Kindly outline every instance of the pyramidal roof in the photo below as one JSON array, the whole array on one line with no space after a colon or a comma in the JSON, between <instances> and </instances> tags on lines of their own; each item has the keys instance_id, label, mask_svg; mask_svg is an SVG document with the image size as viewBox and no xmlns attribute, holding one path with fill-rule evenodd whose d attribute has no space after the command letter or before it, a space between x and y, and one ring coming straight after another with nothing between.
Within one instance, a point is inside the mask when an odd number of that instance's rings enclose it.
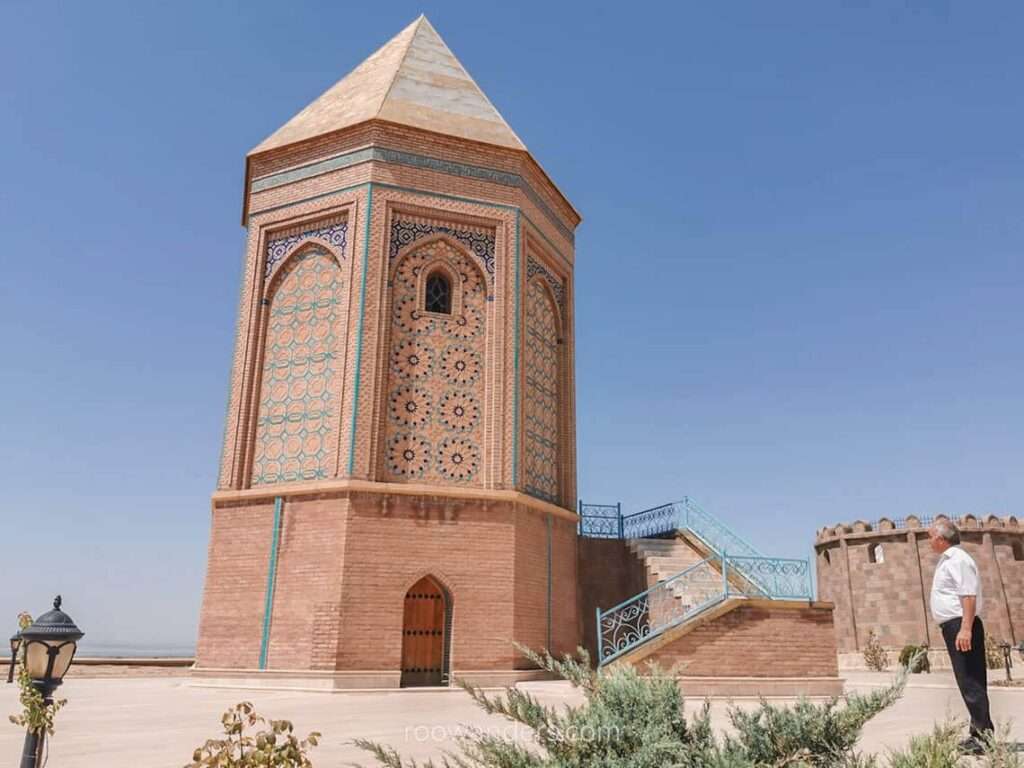
<instances>
[{"instance_id":1,"label":"pyramidal roof","mask_svg":"<svg viewBox=\"0 0 1024 768\"><path fill-rule=\"evenodd\" d=\"M345 128L374 118L490 144L525 150L525 146L494 107L426 18L422 15L250 152L254 154L291 144Z\"/></svg>"}]
</instances>

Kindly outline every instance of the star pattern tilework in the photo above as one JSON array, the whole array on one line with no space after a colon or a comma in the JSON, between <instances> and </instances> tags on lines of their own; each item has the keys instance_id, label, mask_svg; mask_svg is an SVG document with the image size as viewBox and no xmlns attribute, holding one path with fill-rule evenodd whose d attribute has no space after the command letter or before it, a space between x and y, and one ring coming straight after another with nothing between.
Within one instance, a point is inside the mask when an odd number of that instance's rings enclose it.
<instances>
[{"instance_id":1,"label":"star pattern tilework","mask_svg":"<svg viewBox=\"0 0 1024 768\"><path fill-rule=\"evenodd\" d=\"M432 241L404 256L397 266L392 287L388 395L384 448L384 469L388 480L468 485L481 484L484 385L483 366L486 325L486 280L469 256L444 241ZM461 292L461 306L458 312L449 316L424 312L420 276L423 267L440 259L460 278L451 290Z\"/></svg>"}]
</instances>

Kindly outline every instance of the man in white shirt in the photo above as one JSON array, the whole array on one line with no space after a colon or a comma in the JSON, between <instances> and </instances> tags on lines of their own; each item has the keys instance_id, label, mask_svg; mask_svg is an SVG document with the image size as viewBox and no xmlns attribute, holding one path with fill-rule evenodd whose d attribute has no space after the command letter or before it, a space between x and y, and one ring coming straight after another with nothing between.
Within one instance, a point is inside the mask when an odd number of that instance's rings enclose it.
<instances>
[{"instance_id":1,"label":"man in white shirt","mask_svg":"<svg viewBox=\"0 0 1024 768\"><path fill-rule=\"evenodd\" d=\"M939 625L948 650L957 683L971 718L970 737L960 745L965 752L980 753L982 740L994 731L989 711L984 627L980 617L982 610L981 585L977 565L968 553L960 547L960 531L950 522L941 519L929 531L931 549L939 555L933 581L930 604L933 617Z\"/></svg>"}]
</instances>

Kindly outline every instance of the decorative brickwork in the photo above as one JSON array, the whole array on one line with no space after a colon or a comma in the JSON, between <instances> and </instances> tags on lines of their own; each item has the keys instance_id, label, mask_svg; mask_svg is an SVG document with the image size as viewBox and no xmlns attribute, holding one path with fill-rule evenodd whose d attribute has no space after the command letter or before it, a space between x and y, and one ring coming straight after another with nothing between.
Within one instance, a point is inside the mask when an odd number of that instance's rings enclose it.
<instances>
[{"instance_id":1,"label":"decorative brickwork","mask_svg":"<svg viewBox=\"0 0 1024 768\"><path fill-rule=\"evenodd\" d=\"M265 144L248 156L244 220L247 236L219 489L213 499L211 540L197 663L200 674L282 678L293 675L338 685L400 685L404 599L415 582L428 575L444 588L452 609L444 630L454 676L501 683L528 673L512 642L570 652L578 643L574 436L571 361L573 235L580 217L524 149L430 131L385 118L338 126L333 123L298 140ZM530 274L546 298L528 309L527 240L544 258ZM526 495L525 432L536 435L531 450L545 455L528 470L536 497ZM398 66L412 66L419 53L393 58ZM525 371L537 385L527 401ZM527 350L529 322L539 343ZM427 312L427 278L431 276L431 311ZM389 92L390 74L376 85ZM441 113L455 101L441 97Z\"/></svg>"},{"instance_id":2,"label":"decorative brickwork","mask_svg":"<svg viewBox=\"0 0 1024 768\"><path fill-rule=\"evenodd\" d=\"M898 650L908 644L924 644L944 649L942 637L930 614L929 599L937 556L930 550L926 522L912 516L902 520L882 519L875 523L860 522L821 529L815 542L818 590L821 599L836 603L835 618L838 650L842 653L860 652L873 629L884 646ZM989 636L1014 643L1024 640L1024 529L1015 517L999 518L992 516L982 519L969 515L956 519L962 534L962 546L978 563L984 602L982 616Z\"/></svg>"},{"instance_id":3,"label":"decorative brickwork","mask_svg":"<svg viewBox=\"0 0 1024 768\"><path fill-rule=\"evenodd\" d=\"M436 239L406 253L393 267L388 388L384 467L388 480L479 485L482 464L486 315L485 277L467 254L444 239ZM425 310L427 278L441 270L454 296L451 314L430 313ZM401 230L392 229L392 249Z\"/></svg>"},{"instance_id":4,"label":"decorative brickwork","mask_svg":"<svg viewBox=\"0 0 1024 768\"><path fill-rule=\"evenodd\" d=\"M277 278L269 303L251 482L253 486L300 480L325 479L332 473L336 462L340 380L339 351L346 328L340 310L343 288L339 266L332 255L322 248L312 245L292 256Z\"/></svg>"},{"instance_id":5,"label":"decorative brickwork","mask_svg":"<svg viewBox=\"0 0 1024 768\"><path fill-rule=\"evenodd\" d=\"M528 281L526 293L525 361L524 466L526 491L532 495L555 502L559 499L559 419L559 389L561 380L560 363L559 326L556 306L544 282L540 278Z\"/></svg>"}]
</instances>

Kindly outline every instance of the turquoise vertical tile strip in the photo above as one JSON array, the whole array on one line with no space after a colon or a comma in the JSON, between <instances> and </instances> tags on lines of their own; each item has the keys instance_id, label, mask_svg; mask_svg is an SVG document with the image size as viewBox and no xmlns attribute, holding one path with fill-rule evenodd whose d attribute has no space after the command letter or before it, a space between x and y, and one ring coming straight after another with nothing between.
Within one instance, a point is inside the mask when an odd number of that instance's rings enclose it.
<instances>
[{"instance_id":1,"label":"turquoise vertical tile strip","mask_svg":"<svg viewBox=\"0 0 1024 768\"><path fill-rule=\"evenodd\" d=\"M283 504L283 497L275 497L274 505L273 528L264 607L261 643L258 668L262 670L266 669L267 659L275 586L282 512Z\"/></svg>"},{"instance_id":2,"label":"turquoise vertical tile strip","mask_svg":"<svg viewBox=\"0 0 1024 768\"><path fill-rule=\"evenodd\" d=\"M367 202L364 226L364 243L362 259L360 293L358 316L352 408L348 465L348 477L352 476L354 468L357 421L361 374L361 357L364 327L364 321L368 259L373 198L373 183L369 182L367 186Z\"/></svg>"},{"instance_id":3,"label":"turquoise vertical tile strip","mask_svg":"<svg viewBox=\"0 0 1024 768\"><path fill-rule=\"evenodd\" d=\"M515 219L514 256L514 357L513 404L513 449L512 476L513 488L518 488L518 459L519 437L519 391L520 379L519 375L520 361L519 336L520 306L520 211L517 207Z\"/></svg>"}]
</instances>

